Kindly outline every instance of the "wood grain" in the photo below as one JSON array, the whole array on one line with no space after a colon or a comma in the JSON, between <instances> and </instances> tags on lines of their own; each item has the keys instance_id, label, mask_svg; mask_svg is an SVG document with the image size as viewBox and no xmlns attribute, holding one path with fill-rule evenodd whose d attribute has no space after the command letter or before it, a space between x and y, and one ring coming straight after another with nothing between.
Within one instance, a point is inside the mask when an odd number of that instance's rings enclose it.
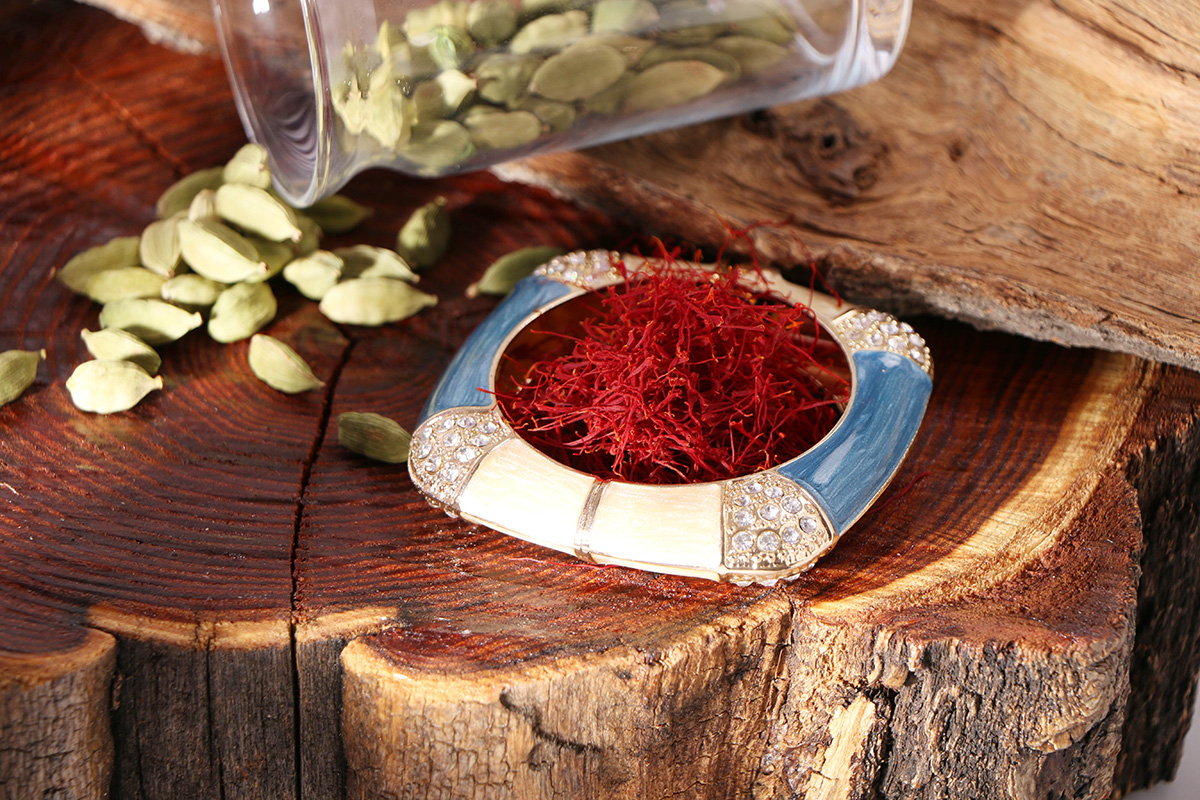
<instances>
[{"instance_id":1,"label":"wood grain","mask_svg":"<svg viewBox=\"0 0 1200 800\"><path fill-rule=\"evenodd\" d=\"M462 295L492 259L520 245L614 246L636 230L536 190L477 175L424 183L380 171L362 176L347 191L378 210L360 231L331 243L389 244L408 212L441 193L459 232L445 262L421 279L438 308L379 330L334 327L281 284L281 314L269 332L295 345L328 383L325 392L286 398L257 383L245 363L245 345L219 346L195 335L163 350L168 387L129 413L101 418L73 410L61 384L83 354L77 331L95 323L96 308L53 282L49 273L76 251L148 224L158 192L184 171L221 163L243 142L220 63L149 46L136 29L89 9L52 2L32 6L1 32L0 95L0 229L0 348L46 346L49 356L29 394L0 411L0 784L22 796L149 798L639 797L1107 797L1169 777L1179 752L1200 657L1195 611L1200 604L1195 512L1200 496L1200 377L1122 355L1067 349L933 319L916 320L939 364L927 421L893 489L812 573L785 588L734 587L587 564L447 517L425 505L404 471L341 451L328 427L341 411L380 411L411 427L437 374L495 301Z\"/></svg>"}]
</instances>

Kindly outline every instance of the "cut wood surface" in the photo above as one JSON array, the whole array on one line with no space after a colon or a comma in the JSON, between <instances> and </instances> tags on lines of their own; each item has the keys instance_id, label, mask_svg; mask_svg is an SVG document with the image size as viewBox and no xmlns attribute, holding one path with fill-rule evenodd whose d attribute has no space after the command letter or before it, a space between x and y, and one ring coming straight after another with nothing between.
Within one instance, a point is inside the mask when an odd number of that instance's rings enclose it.
<instances>
[{"instance_id":1,"label":"cut wood surface","mask_svg":"<svg viewBox=\"0 0 1200 800\"><path fill-rule=\"evenodd\" d=\"M247 798L547 797L1102 798L1170 777L1188 724L1197 662L1200 377L1115 353L1068 349L927 318L914 320L933 350L938 372L927 420L901 473L882 501L813 571L788 586L743 588L587 564L447 517L427 506L401 467L368 462L339 448L329 425L341 411L378 411L412 427L437 374L495 301L462 295L492 259L521 245L613 246L635 231L599 214L484 174L425 183L380 171L361 176L346 191L378 211L360 230L331 242L388 245L408 212L441 193L460 232L446 260L421 279L440 305L385 329L338 328L281 284L281 314L268 331L296 347L328 384L323 392L280 396L249 373L245 343L221 346L196 333L163 350L166 387L130 412L106 417L75 411L62 384L84 354L78 331L95 327L97 307L52 281L51 271L80 249L144 228L160 191L182 173L224 162L243 141L220 63L148 45L136 29L91 9L49 2L33 6L0 32L0 326L0 349L46 347L48 356L31 391L0 413L0 781L6 797Z\"/></svg>"}]
</instances>

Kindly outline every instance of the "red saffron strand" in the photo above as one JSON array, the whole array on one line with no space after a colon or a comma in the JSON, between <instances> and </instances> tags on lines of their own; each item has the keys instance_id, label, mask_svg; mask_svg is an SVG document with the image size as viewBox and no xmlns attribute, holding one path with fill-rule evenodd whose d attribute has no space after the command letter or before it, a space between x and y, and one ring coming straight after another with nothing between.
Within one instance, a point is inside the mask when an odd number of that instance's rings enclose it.
<instances>
[{"instance_id":1,"label":"red saffron strand","mask_svg":"<svg viewBox=\"0 0 1200 800\"><path fill-rule=\"evenodd\" d=\"M678 252L658 243L657 268L601 293L598 313L579 322L580 335L546 332L559 345L558 354L537 361L496 394L504 411L523 438L554 459L604 479L656 484L711 481L752 473L787 461L815 444L832 428L849 393L849 384L836 373L841 351L815 326L810 309L764 298L731 270L705 276L677 265Z\"/></svg>"}]
</instances>

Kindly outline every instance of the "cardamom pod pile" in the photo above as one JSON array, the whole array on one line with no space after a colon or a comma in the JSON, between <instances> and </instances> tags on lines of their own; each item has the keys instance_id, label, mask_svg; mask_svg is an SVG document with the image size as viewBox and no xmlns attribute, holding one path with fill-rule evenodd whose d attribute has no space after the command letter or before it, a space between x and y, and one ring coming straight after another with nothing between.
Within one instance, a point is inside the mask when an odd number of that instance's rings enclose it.
<instances>
[{"instance_id":1,"label":"cardamom pod pile","mask_svg":"<svg viewBox=\"0 0 1200 800\"><path fill-rule=\"evenodd\" d=\"M269 280L280 274L334 322L355 325L379 325L409 317L436 303L438 299L415 288L419 270L436 264L449 246L450 227L442 197L417 210L399 232L395 250L365 245L329 250L319 249L324 233L344 233L354 228L372 212L347 198L335 195L301 211L286 204L273 192L264 148L246 144L224 167L198 171L173 184L157 201L159 219L147 226L141 236L120 237L76 255L56 272L59 282L101 304L99 332L83 331L84 344L96 360L79 365L66 384L75 406L98 414L126 411L164 383L156 374L162 361L154 348L174 341L203 326L213 341L229 343L252 338L247 357L251 369L265 384L288 394L323 386L300 356L287 344L259 332L277 316L277 301ZM20 396L32 383L44 352L10 351L0 355L0 406Z\"/></svg>"},{"instance_id":2,"label":"cardamom pod pile","mask_svg":"<svg viewBox=\"0 0 1200 800\"><path fill-rule=\"evenodd\" d=\"M345 44L343 75L331 89L332 101L348 151L367 145L411 162L418 174L441 174L454 170L482 151L515 150L584 126L609 125L613 117L679 107L719 91L737 93L745 82L766 71L803 60L794 17L776 0L730 0L721 4L692 0L520 0L444 0L409 11L403 20L383 20L374 44Z\"/></svg>"}]
</instances>

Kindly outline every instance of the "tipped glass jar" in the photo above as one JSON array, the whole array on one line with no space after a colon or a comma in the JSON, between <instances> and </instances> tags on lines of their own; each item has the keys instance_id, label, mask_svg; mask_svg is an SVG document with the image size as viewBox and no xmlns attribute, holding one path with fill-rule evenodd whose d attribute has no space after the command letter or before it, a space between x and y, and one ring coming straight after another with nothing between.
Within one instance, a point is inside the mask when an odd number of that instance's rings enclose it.
<instances>
[{"instance_id":1,"label":"tipped glass jar","mask_svg":"<svg viewBox=\"0 0 1200 800\"><path fill-rule=\"evenodd\" d=\"M305 205L336 190L358 172L370 166L385 166L416 175L432 176L480 168L513 158L597 144L851 88L882 77L896 61L908 27L912 0L437 0L213 0L218 30L239 111L250 137L267 148L279 192L290 202Z\"/></svg>"}]
</instances>

